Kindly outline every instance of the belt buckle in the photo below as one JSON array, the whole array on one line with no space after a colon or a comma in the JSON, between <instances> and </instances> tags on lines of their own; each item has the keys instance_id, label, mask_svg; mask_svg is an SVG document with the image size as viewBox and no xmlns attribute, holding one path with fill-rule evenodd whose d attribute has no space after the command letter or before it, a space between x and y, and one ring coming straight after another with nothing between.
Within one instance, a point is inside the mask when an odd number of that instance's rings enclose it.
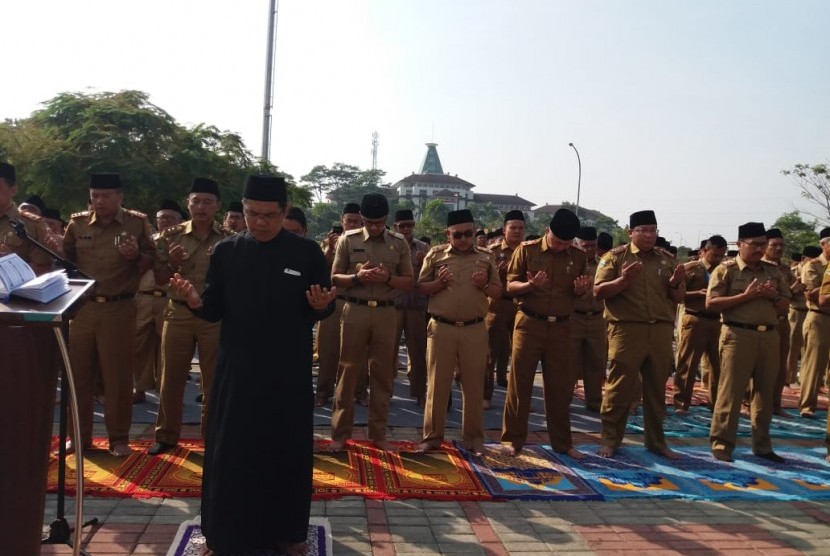
<instances>
[{"instance_id":1,"label":"belt buckle","mask_svg":"<svg viewBox=\"0 0 830 556\"><path fill-rule=\"evenodd\" d=\"M547 322L552 323L556 323L558 319L556 316L547 316L546 318Z\"/></svg>"},{"instance_id":2,"label":"belt buckle","mask_svg":"<svg viewBox=\"0 0 830 556\"><path fill-rule=\"evenodd\" d=\"M647 321L647 324L654 324L658 322L657 320L651 320Z\"/></svg>"},{"instance_id":3,"label":"belt buckle","mask_svg":"<svg viewBox=\"0 0 830 556\"><path fill-rule=\"evenodd\" d=\"M107 300L106 296L100 296L100 295L94 297L94 301L98 303L105 303L108 301Z\"/></svg>"},{"instance_id":4,"label":"belt buckle","mask_svg":"<svg viewBox=\"0 0 830 556\"><path fill-rule=\"evenodd\" d=\"M367 306L371 308L375 308L378 306L378 302L375 300L368 300L367 302Z\"/></svg>"},{"instance_id":5,"label":"belt buckle","mask_svg":"<svg viewBox=\"0 0 830 556\"><path fill-rule=\"evenodd\" d=\"M762 332L766 332L768 328L766 325L758 325L756 328L757 331Z\"/></svg>"},{"instance_id":6,"label":"belt buckle","mask_svg":"<svg viewBox=\"0 0 830 556\"><path fill-rule=\"evenodd\" d=\"M465 323L461 321L457 321L453 324L457 327L462 327L466 324Z\"/></svg>"}]
</instances>

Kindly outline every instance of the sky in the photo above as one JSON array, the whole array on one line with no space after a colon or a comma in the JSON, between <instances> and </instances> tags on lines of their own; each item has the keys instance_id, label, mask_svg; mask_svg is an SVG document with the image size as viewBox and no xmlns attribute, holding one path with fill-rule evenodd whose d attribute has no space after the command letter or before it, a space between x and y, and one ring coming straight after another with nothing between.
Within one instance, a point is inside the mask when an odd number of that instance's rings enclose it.
<instances>
[{"instance_id":1,"label":"sky","mask_svg":"<svg viewBox=\"0 0 830 556\"><path fill-rule=\"evenodd\" d=\"M419 170L428 142L436 141L444 170L476 185L475 192L517 194L537 205L569 201L598 210L626 225L630 212L654 208L662 235L677 245L692 245L716 232L733 241L740 223L762 220L768 227L783 213L811 206L799 198L798 186L780 172L798 163L830 163L830 35L826 31L830 10L828 1L692 0L280 0L278 12L271 161L298 179L317 165L341 162L371 169L372 132L379 133L378 165L391 183ZM30 0L2 3L4 85L0 90L0 118L24 118L61 91L94 92L139 89L184 125L203 123L239 133L252 153L261 154L269 0L145 0L141 2ZM571 142L578 148L582 164L581 179Z\"/></svg>"}]
</instances>

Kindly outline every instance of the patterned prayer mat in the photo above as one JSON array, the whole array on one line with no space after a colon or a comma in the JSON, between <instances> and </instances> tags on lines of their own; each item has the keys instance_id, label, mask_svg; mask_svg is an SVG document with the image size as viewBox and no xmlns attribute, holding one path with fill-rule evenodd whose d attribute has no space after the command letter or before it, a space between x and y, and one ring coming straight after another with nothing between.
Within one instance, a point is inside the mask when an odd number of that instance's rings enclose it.
<instances>
[{"instance_id":1,"label":"patterned prayer mat","mask_svg":"<svg viewBox=\"0 0 830 556\"><path fill-rule=\"evenodd\" d=\"M316 500L358 495L368 498L389 499L412 498L439 500L490 500L490 496L465 459L452 445L445 443L442 450L423 454L415 453L413 443L395 443L402 451L386 452L376 449L367 441L350 442L344 452L326 452L329 441L320 441L314 458L313 495ZM176 450L155 457L147 454L154 441L146 440L131 442L134 453L124 459L112 456L106 451L108 441L99 437L93 441L94 449L84 453L84 489L87 496L110 497L200 497L205 445L201 440L182 440ZM57 454L52 453L47 482L47 492L57 492L58 465ZM76 487L75 463L73 456L67 458L66 492L74 495ZM53 439L53 451L57 449L57 439Z\"/></svg>"},{"instance_id":2,"label":"patterned prayer mat","mask_svg":"<svg viewBox=\"0 0 830 556\"><path fill-rule=\"evenodd\" d=\"M674 461L655 455L641 447L626 446L620 449L612 460L595 455L599 446L579 446L582 451L589 454L588 458L579 461L552 453L549 446L544 446L550 457L562 461L607 499L655 497L666 497L708 500L740 499L755 500L802 500L830 498L830 466L823 460L827 450L824 446L808 448L787 445L776 452L788 460L783 464L775 464L753 455L748 448L740 447L734 452L735 461L731 463L719 462L712 457L708 447L682 447L673 449L683 455L682 459Z\"/></svg>"},{"instance_id":3,"label":"patterned prayer mat","mask_svg":"<svg viewBox=\"0 0 830 556\"><path fill-rule=\"evenodd\" d=\"M151 457L146 451L155 443L150 440L132 441L130 445L134 451L127 458L111 456L108 452L108 439L96 438L93 442L93 449L84 452L84 490L86 496L144 498L149 497L201 497L201 487L204 447L202 440L181 440L178 447L167 454ZM56 492L58 477L57 438L54 437L47 481L47 492ZM66 492L71 495L76 492L76 479L75 456L67 456Z\"/></svg>"},{"instance_id":4,"label":"patterned prayer mat","mask_svg":"<svg viewBox=\"0 0 830 556\"><path fill-rule=\"evenodd\" d=\"M812 419L801 418L797 410L787 409L786 413L791 417L785 418L773 416L769 434L774 438L824 439L826 432L826 413L822 411L816 413L816 418ZM712 412L705 407L693 406L685 416L675 416L673 409L667 409L666 416L663 424L665 435L669 437L709 437ZM641 407L635 415L629 417L627 431L631 433L640 434L644 433L643 422L643 412ZM741 415L737 433L739 437L751 437L751 423L749 417Z\"/></svg>"},{"instance_id":5,"label":"patterned prayer mat","mask_svg":"<svg viewBox=\"0 0 830 556\"><path fill-rule=\"evenodd\" d=\"M499 444L488 444L480 457L461 449L460 450L481 482L493 497L499 499L540 500L601 500L602 496L572 470L559 460L549 457L549 452L538 446L528 445L515 457L501 455Z\"/></svg>"},{"instance_id":6,"label":"patterned prayer mat","mask_svg":"<svg viewBox=\"0 0 830 556\"><path fill-rule=\"evenodd\" d=\"M199 517L193 520L183 522L180 526L168 552L166 556L200 556L205 539L201 531ZM309 528L307 542L307 556L329 556L333 554L332 548L333 544L330 524L327 518L312 516L309 521ZM254 553L246 552L244 556L280 556L283 552L269 551L263 551Z\"/></svg>"}]
</instances>

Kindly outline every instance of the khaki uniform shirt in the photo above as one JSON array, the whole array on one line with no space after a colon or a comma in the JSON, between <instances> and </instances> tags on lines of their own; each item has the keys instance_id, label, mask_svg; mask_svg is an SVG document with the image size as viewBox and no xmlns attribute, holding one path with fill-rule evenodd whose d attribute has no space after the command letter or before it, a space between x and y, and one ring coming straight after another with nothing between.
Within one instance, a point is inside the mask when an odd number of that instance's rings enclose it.
<instances>
[{"instance_id":1,"label":"khaki uniform shirt","mask_svg":"<svg viewBox=\"0 0 830 556\"><path fill-rule=\"evenodd\" d=\"M803 291L793 295L790 306L792 309L807 310L807 304L805 292ZM806 265L806 261L801 261L797 265L793 270L794 275L801 278L803 284L803 270Z\"/></svg>"},{"instance_id":2,"label":"khaki uniform shirt","mask_svg":"<svg viewBox=\"0 0 830 556\"><path fill-rule=\"evenodd\" d=\"M556 253L550 249L545 237L523 242L517 249L510 261L507 271L507 282L527 282L527 272L546 271L549 281L545 291L541 291L536 288L519 297L520 305L538 315L547 316L563 316L571 314L574 308L574 280L579 276L586 274L587 257L584 251L572 245L563 251Z\"/></svg>"},{"instance_id":3,"label":"khaki uniform shirt","mask_svg":"<svg viewBox=\"0 0 830 556\"><path fill-rule=\"evenodd\" d=\"M791 295L789 285L777 265L762 260L756 269L750 268L738 255L736 258L721 264L714 271L711 277L707 294L707 298L730 297L743 293L754 279L763 282L770 280L777 284L778 294L789 299ZM722 320L726 323L733 322L750 325L761 325L774 326L778 319L773 300L764 297L760 297L744 303L737 305L722 312Z\"/></svg>"},{"instance_id":4,"label":"khaki uniform shirt","mask_svg":"<svg viewBox=\"0 0 830 556\"><path fill-rule=\"evenodd\" d=\"M429 297L412 291L405 291L397 290L395 296L395 306L400 308L423 309L427 307ZM417 239L414 239L410 244L410 249L411 261L413 266L414 276L418 276L422 267L424 259L430 248L428 244ZM424 258L419 261L419 256L422 252Z\"/></svg>"},{"instance_id":5,"label":"khaki uniform shirt","mask_svg":"<svg viewBox=\"0 0 830 556\"><path fill-rule=\"evenodd\" d=\"M350 230L339 238L336 248L334 261L332 265L332 274L354 274L369 262L376 266L382 264L387 268L391 276L414 276L409 245L401 234L386 229L381 236L372 239L365 228ZM373 284L356 285L345 289L344 296L377 301L392 301L396 290L387 284Z\"/></svg>"},{"instance_id":6,"label":"khaki uniform shirt","mask_svg":"<svg viewBox=\"0 0 830 556\"><path fill-rule=\"evenodd\" d=\"M830 267L825 272L821 283L819 291L819 295L830 295Z\"/></svg>"},{"instance_id":7,"label":"khaki uniform shirt","mask_svg":"<svg viewBox=\"0 0 830 556\"><path fill-rule=\"evenodd\" d=\"M802 281L808 292L823 285L823 279L826 278L825 273L828 267L828 261L823 253L821 256L805 264L802 273ZM819 307L817 303L807 300L807 305L809 309L819 311L830 314L830 308L825 307L823 308Z\"/></svg>"},{"instance_id":8,"label":"khaki uniform shirt","mask_svg":"<svg viewBox=\"0 0 830 556\"><path fill-rule=\"evenodd\" d=\"M488 248L492 254L497 268L499 271L499 277L501 281L503 298L513 298L507 292L506 288L507 280L507 267L513 255L517 248L510 247L503 238L499 243L492 245ZM491 300L491 311L495 312L496 300Z\"/></svg>"},{"instance_id":9,"label":"khaki uniform shirt","mask_svg":"<svg viewBox=\"0 0 830 556\"><path fill-rule=\"evenodd\" d=\"M498 270L491 253L486 249L474 246L467 253L460 253L454 250L450 244L442 244L431 249L424 261L418 280L420 282L427 282L436 280L441 267L447 266L454 278L447 286L430 297L428 310L430 314L436 315L452 321L467 321L486 317L488 306L487 296L483 290L473 285L471 277L474 271L481 270L487 272L489 286L500 286Z\"/></svg>"},{"instance_id":10,"label":"khaki uniform shirt","mask_svg":"<svg viewBox=\"0 0 830 556\"><path fill-rule=\"evenodd\" d=\"M711 274L715 267L708 267L706 261L702 259L695 261L691 261L684 264L686 275L686 292L694 291L707 290ZM708 312L705 307L705 294L704 296L692 298L685 301L685 307L693 311L703 313Z\"/></svg>"},{"instance_id":11,"label":"khaki uniform shirt","mask_svg":"<svg viewBox=\"0 0 830 556\"><path fill-rule=\"evenodd\" d=\"M216 243L225 238L235 234L225 229L217 222L213 222L212 228L204 239L197 238L194 234L192 219L188 221L166 229L156 241L156 269L162 269L169 263L168 249L171 244L181 244L189 256L181 262L181 268L179 272L185 279L189 280L200 294L204 291L206 276L210 260L210 256ZM171 299L184 300L182 296L170 292Z\"/></svg>"},{"instance_id":12,"label":"khaki uniform shirt","mask_svg":"<svg viewBox=\"0 0 830 556\"><path fill-rule=\"evenodd\" d=\"M5 213L0 213L0 241L25 261L31 264L42 265L51 265L52 261L51 257L27 240L19 237L11 226L10 221L15 220L23 223L28 235L43 245L47 241L48 230L41 217L24 212L20 212L13 202Z\"/></svg>"},{"instance_id":13,"label":"khaki uniform shirt","mask_svg":"<svg viewBox=\"0 0 830 556\"><path fill-rule=\"evenodd\" d=\"M675 304L669 295L669 281L674 271L675 262L670 253L661 248L656 247L649 251L642 251L631 243L611 249L600 259L595 278L596 285L616 279L621 275L624 265L637 261L643 262L643 271L628 287L616 295L605 300L605 318L611 322L666 322L673 323L675 318Z\"/></svg>"},{"instance_id":14,"label":"khaki uniform shirt","mask_svg":"<svg viewBox=\"0 0 830 556\"><path fill-rule=\"evenodd\" d=\"M592 279L587 292L583 296L579 297L574 300L574 308L576 311L598 313L604 311L604 301L595 299L593 292L593 284L595 277L596 270L598 266L598 259L594 258L586 261L586 274Z\"/></svg>"},{"instance_id":15,"label":"khaki uniform shirt","mask_svg":"<svg viewBox=\"0 0 830 556\"><path fill-rule=\"evenodd\" d=\"M95 294L105 296L113 296L125 294L133 294L137 291L140 276L138 272L141 255L154 256L154 246L152 240L152 232L146 215L136 211L120 208L113 219L109 224L104 225L97 219L94 211L86 211L73 214L64 235L64 250L67 258L76 264L81 271L96 280ZM134 260L127 260L120 253L115 243L116 236L126 237L135 236L140 256Z\"/></svg>"}]
</instances>

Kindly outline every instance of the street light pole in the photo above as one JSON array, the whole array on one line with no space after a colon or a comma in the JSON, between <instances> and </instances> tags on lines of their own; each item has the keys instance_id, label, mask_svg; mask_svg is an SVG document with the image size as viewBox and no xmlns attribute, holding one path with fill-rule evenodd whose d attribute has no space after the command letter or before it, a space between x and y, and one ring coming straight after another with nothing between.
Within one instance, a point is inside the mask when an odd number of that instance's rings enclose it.
<instances>
[{"instance_id":1,"label":"street light pole","mask_svg":"<svg viewBox=\"0 0 830 556\"><path fill-rule=\"evenodd\" d=\"M263 163L269 162L270 157L271 127L272 118L271 111L273 104L273 85L274 80L273 76L274 56L278 10L278 0L270 0L268 33L266 57L266 77L264 103L262 145L262 152L261 159Z\"/></svg>"},{"instance_id":2,"label":"street light pole","mask_svg":"<svg viewBox=\"0 0 830 556\"><path fill-rule=\"evenodd\" d=\"M578 218L579 215L580 200L581 180L581 161L579 153L577 149L573 143L569 143L569 146L573 148L576 154L578 162L578 187L575 213Z\"/></svg>"}]
</instances>

